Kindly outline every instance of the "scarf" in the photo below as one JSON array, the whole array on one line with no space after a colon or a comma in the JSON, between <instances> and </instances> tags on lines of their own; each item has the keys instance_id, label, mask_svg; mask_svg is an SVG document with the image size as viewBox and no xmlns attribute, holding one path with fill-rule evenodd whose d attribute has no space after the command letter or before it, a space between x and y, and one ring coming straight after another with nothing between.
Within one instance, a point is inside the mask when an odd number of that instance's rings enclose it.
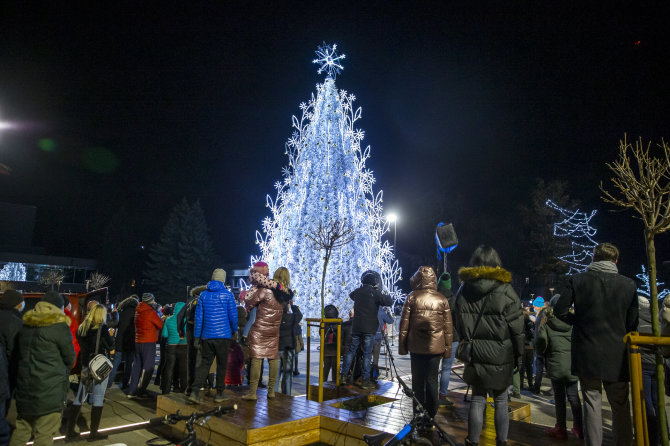
<instances>
[{"instance_id":1,"label":"scarf","mask_svg":"<svg viewBox=\"0 0 670 446\"><path fill-rule=\"evenodd\" d=\"M618 269L616 263L609 261L597 261L593 262L587 266L587 270L597 272L611 273L618 274Z\"/></svg>"}]
</instances>

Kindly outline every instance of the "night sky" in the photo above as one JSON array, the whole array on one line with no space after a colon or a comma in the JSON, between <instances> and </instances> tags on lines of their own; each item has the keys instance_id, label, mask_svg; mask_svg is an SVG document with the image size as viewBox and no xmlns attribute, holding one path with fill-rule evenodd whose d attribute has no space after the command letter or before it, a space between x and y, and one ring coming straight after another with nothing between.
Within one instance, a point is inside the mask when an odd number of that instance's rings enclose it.
<instances>
[{"instance_id":1,"label":"night sky","mask_svg":"<svg viewBox=\"0 0 670 446\"><path fill-rule=\"evenodd\" d=\"M201 200L219 256L227 262L244 262L256 251L254 234L267 214L265 199L285 164L284 143L291 133L291 117L322 80L311 61L320 42L335 43L347 56L336 86L355 94L364 114L359 123L373 152L368 165L376 174L375 190L383 189L386 209L398 211L398 248L402 256L430 258L434 250L433 231L437 221L454 221L462 241L453 261L462 263L480 241L500 246L502 258L520 254L501 238L519 226L515 208L529 197L535 178L568 180L572 197L580 200L586 209L598 209L599 238L622 246L622 270L635 272L643 260L642 227L629 212L609 213L612 207L599 200L598 182L609 178L604 163L616 159L619 141L626 131L632 138L670 139L670 14L665 2L630 2L587 8L580 2L403 2L275 2L159 2L130 2L120 5L91 3L88 9L66 9L60 6L5 5L0 16L0 119L23 123L20 128L0 133L0 161L12 170L0 177L0 200L38 206L34 243L51 254L97 258L100 254L103 229L121 206L128 211L144 244L156 241L171 209L182 197ZM660 236L659 260L669 259L667 236Z\"/></svg>"}]
</instances>

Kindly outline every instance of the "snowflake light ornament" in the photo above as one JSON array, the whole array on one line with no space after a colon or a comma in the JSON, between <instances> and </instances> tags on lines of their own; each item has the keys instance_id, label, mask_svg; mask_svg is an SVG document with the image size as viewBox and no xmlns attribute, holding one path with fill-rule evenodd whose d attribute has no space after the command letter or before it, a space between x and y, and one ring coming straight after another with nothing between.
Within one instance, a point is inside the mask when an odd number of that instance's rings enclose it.
<instances>
[{"instance_id":1,"label":"snowflake light ornament","mask_svg":"<svg viewBox=\"0 0 670 446\"><path fill-rule=\"evenodd\" d=\"M338 55L336 49L338 45L334 44L331 46L324 43L320 46L319 46L316 52L318 58L313 60L313 63L320 64L320 68L317 71L318 75L325 71L327 72L327 78L335 79L337 74L339 74L343 67L340 63L340 60L345 59L346 55Z\"/></svg>"}]
</instances>

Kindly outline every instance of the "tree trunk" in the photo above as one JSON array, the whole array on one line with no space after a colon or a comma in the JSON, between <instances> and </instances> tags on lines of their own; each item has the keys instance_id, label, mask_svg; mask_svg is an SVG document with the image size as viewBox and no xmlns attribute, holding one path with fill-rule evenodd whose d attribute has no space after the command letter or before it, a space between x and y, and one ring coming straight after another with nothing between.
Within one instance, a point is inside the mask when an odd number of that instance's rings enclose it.
<instances>
[{"instance_id":1,"label":"tree trunk","mask_svg":"<svg viewBox=\"0 0 670 446\"><path fill-rule=\"evenodd\" d=\"M660 324L658 303L657 276L654 236L655 235L646 229L645 234L646 247L648 260L648 270L650 290L651 318L653 335L657 337L660 336ZM656 364L658 395L658 417L660 429L661 440L662 446L668 446L668 434L666 421L665 404L665 391L663 358L659 350L656 354Z\"/></svg>"},{"instance_id":2,"label":"tree trunk","mask_svg":"<svg viewBox=\"0 0 670 446\"><path fill-rule=\"evenodd\" d=\"M324 263L322 275L321 294L321 318L325 317L324 307L325 293L325 282L327 265L328 265L331 252L330 250L326 249L326 253L324 257Z\"/></svg>"}]
</instances>

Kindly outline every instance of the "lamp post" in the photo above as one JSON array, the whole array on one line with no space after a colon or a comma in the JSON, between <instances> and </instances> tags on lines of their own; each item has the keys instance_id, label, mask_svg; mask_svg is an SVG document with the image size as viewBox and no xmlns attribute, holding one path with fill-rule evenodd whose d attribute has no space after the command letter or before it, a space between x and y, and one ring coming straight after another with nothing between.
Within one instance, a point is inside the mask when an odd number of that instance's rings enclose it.
<instances>
[{"instance_id":1,"label":"lamp post","mask_svg":"<svg viewBox=\"0 0 670 446\"><path fill-rule=\"evenodd\" d=\"M393 248L394 256L396 253L397 230L397 223L398 217L396 213L392 212L387 215L387 220L388 222L393 224L394 230Z\"/></svg>"}]
</instances>

